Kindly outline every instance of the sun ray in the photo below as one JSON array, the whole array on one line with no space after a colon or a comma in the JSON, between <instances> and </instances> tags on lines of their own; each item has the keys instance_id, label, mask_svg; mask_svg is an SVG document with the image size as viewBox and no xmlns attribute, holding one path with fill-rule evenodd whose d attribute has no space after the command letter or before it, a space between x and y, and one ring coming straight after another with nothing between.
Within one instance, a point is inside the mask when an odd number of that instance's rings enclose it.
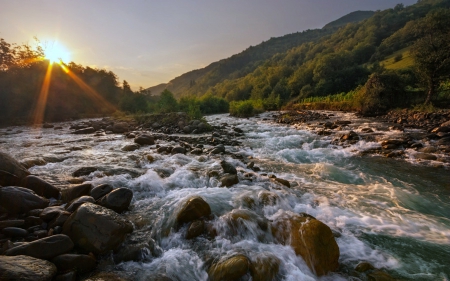
<instances>
[{"instance_id":1,"label":"sun ray","mask_svg":"<svg viewBox=\"0 0 450 281\"><path fill-rule=\"evenodd\" d=\"M53 64L49 62L48 66L42 86L40 91L37 103L34 115L33 123L36 127L37 126L43 122L44 118L45 110L48 96L51 79L52 70Z\"/></svg>"}]
</instances>

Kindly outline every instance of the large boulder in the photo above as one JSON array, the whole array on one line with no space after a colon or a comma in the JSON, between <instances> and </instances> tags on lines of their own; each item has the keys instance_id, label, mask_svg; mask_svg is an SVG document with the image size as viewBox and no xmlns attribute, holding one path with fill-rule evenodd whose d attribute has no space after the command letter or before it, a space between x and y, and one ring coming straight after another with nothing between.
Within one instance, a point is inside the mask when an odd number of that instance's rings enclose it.
<instances>
[{"instance_id":1,"label":"large boulder","mask_svg":"<svg viewBox=\"0 0 450 281\"><path fill-rule=\"evenodd\" d=\"M239 254L233 256L220 259L219 261L211 266L208 271L209 278L211 281L234 280L238 280L248 272L250 268L250 260L244 255Z\"/></svg>"},{"instance_id":2,"label":"large boulder","mask_svg":"<svg viewBox=\"0 0 450 281\"><path fill-rule=\"evenodd\" d=\"M81 196L73 201L66 207L66 211L70 212L74 212L78 207L85 203L95 203L95 199L93 197L89 196Z\"/></svg>"},{"instance_id":3,"label":"large boulder","mask_svg":"<svg viewBox=\"0 0 450 281\"><path fill-rule=\"evenodd\" d=\"M268 281L277 280L277 276L278 274L281 261L273 253L267 252L263 252L255 255L251 255L250 260L251 258L251 267L250 269L252 277L252 281Z\"/></svg>"},{"instance_id":4,"label":"large boulder","mask_svg":"<svg viewBox=\"0 0 450 281\"><path fill-rule=\"evenodd\" d=\"M209 216L211 213L211 209L208 203L202 198L198 196L195 196L188 198L186 202L177 210L176 220L178 224L188 223L201 218Z\"/></svg>"},{"instance_id":5,"label":"large boulder","mask_svg":"<svg viewBox=\"0 0 450 281\"><path fill-rule=\"evenodd\" d=\"M110 209L116 211L116 212L121 213L127 210L130 204L133 197L133 193L130 189L124 188L117 188L100 199L99 199L97 203L102 206Z\"/></svg>"},{"instance_id":6,"label":"large boulder","mask_svg":"<svg viewBox=\"0 0 450 281\"><path fill-rule=\"evenodd\" d=\"M21 179L15 175L12 174L2 170L0 170L0 186L17 186L21 185Z\"/></svg>"},{"instance_id":7,"label":"large boulder","mask_svg":"<svg viewBox=\"0 0 450 281\"><path fill-rule=\"evenodd\" d=\"M50 202L46 199L37 195L36 193L31 190L25 188L9 186L0 188L0 206L6 210L10 214L22 214L34 209L41 209L47 207Z\"/></svg>"},{"instance_id":8,"label":"large boulder","mask_svg":"<svg viewBox=\"0 0 450 281\"><path fill-rule=\"evenodd\" d=\"M113 133L124 133L129 131L129 125L125 122L121 122L113 125L111 129Z\"/></svg>"},{"instance_id":9,"label":"large boulder","mask_svg":"<svg viewBox=\"0 0 450 281\"><path fill-rule=\"evenodd\" d=\"M71 239L67 235L59 234L32 241L34 242L27 243L8 249L5 253L5 255L10 256L24 255L29 256L36 258L43 259L51 259L59 255L64 254L69 252L73 249L74 245Z\"/></svg>"},{"instance_id":10,"label":"large boulder","mask_svg":"<svg viewBox=\"0 0 450 281\"><path fill-rule=\"evenodd\" d=\"M155 140L153 136L149 135L144 134L140 135L134 139L134 142L140 145L151 145L155 144Z\"/></svg>"},{"instance_id":11,"label":"large boulder","mask_svg":"<svg viewBox=\"0 0 450 281\"><path fill-rule=\"evenodd\" d=\"M102 184L98 186L97 186L91 190L90 195L96 200L97 200L111 192L113 189L113 187L111 185L107 184Z\"/></svg>"},{"instance_id":12,"label":"large boulder","mask_svg":"<svg viewBox=\"0 0 450 281\"><path fill-rule=\"evenodd\" d=\"M5 281L14 281L18 280L25 281L50 281L56 274L57 270L56 266L52 263L48 261L31 257L29 256L20 255L18 256L0 256L0 280Z\"/></svg>"},{"instance_id":13,"label":"large boulder","mask_svg":"<svg viewBox=\"0 0 450 281\"><path fill-rule=\"evenodd\" d=\"M56 257L51 260L56 266L60 272L64 272L74 270L79 273L89 272L96 268L96 259L89 255L69 254L64 254Z\"/></svg>"},{"instance_id":14,"label":"large boulder","mask_svg":"<svg viewBox=\"0 0 450 281\"><path fill-rule=\"evenodd\" d=\"M92 252L96 254L104 254L111 250L116 249L124 240L127 234L133 232L133 227L131 223L120 216L116 212L101 206L90 203L85 203L78 208L63 225L63 233L69 236L75 243L78 247L87 252Z\"/></svg>"},{"instance_id":15,"label":"large boulder","mask_svg":"<svg viewBox=\"0 0 450 281\"><path fill-rule=\"evenodd\" d=\"M47 182L35 176L31 175L28 175L22 182L22 186L29 189L34 191L37 195L42 196L48 198L52 198L59 199L60 197L60 193L59 189Z\"/></svg>"},{"instance_id":16,"label":"large boulder","mask_svg":"<svg viewBox=\"0 0 450 281\"><path fill-rule=\"evenodd\" d=\"M272 233L276 240L282 244L291 246L294 250L296 254L302 256L306 263L317 276L321 276L338 269L339 265L338 261L340 252L331 230L328 226L316 219L306 214L294 214L290 212L284 212L275 219L272 224Z\"/></svg>"}]
</instances>

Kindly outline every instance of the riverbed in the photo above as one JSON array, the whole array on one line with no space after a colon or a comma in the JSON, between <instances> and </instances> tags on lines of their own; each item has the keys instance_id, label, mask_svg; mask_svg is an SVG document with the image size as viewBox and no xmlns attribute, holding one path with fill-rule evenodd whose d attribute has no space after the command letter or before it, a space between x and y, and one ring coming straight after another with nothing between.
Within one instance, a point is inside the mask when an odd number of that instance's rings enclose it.
<instances>
[{"instance_id":1,"label":"riverbed","mask_svg":"<svg viewBox=\"0 0 450 281\"><path fill-rule=\"evenodd\" d=\"M280 259L278 280L363 280L354 274L354 268L358 263L365 261L397 278L405 280L450 280L450 172L448 166L414 162L412 158L394 159L373 155L362 156L360 152L378 146L377 142L363 141L350 145L333 144L333 136L319 136L307 126L288 126L274 123L270 113L265 113L257 118L239 119L224 114L205 117L211 125L241 129L243 135L236 138L242 145L226 146L227 155L157 154L155 146L144 146L134 151L125 152L121 148L134 141L120 134L107 134L99 136L70 134L69 123L57 124L63 129L20 127L0 129L0 148L20 161L39 158L46 164L30 167L30 172L61 188L75 183L72 173L83 166L100 168L80 179L96 185L107 183L113 186L130 188L134 194L131 210L126 215L135 225L135 234L152 238L160 255L149 253L139 262L123 262L116 264L106 259L100 266L103 270L121 272L133 280L146 280L147 276L161 272L173 280L207 280L206 257L245 253L249 256L268 251ZM308 267L301 257L297 256L291 247L275 243L270 233L252 225L245 226L237 233L230 233L223 216L235 209L249 209L249 201L256 202L251 208L258 214L271 222L284 212L305 213L313 216L331 228L340 250L339 271L319 278ZM199 194L210 205L213 215L211 222L218 231L216 238L199 237L193 240L184 239L183 230L164 229L170 222L173 211L186 197ZM221 187L218 179L210 171L219 170L221 160L229 161L238 171L239 183L229 188ZM357 119L353 114L335 113L338 118L350 120L360 127L383 128L374 120ZM271 204L258 204L261 192L275 193L277 199ZM270 179L271 175L290 181L290 189ZM177 145L176 141L157 140L157 145ZM261 170L256 172L247 166L251 162Z\"/></svg>"}]
</instances>

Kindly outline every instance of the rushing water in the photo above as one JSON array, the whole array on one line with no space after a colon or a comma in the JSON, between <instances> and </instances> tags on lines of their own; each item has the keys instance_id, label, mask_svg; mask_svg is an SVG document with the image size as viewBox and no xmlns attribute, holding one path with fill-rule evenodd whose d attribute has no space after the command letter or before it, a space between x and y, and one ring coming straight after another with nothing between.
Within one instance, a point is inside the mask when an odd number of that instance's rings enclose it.
<instances>
[{"instance_id":1,"label":"rushing water","mask_svg":"<svg viewBox=\"0 0 450 281\"><path fill-rule=\"evenodd\" d=\"M237 119L221 115L206 117L212 125L228 124L244 130L240 147L225 147L228 151L250 158L262 170L253 176L251 181L243 178L243 173L252 172L244 162L227 156L160 155L147 146L133 152L122 152L121 147L133 141L119 135L106 135L101 137L70 135L66 123L63 130L44 129L39 132L26 127L14 128L6 134L6 129L0 130L0 147L18 159L43 157L47 165L31 167L31 172L61 187L67 186L72 172L81 167L94 166L103 169L84 178L95 185L109 183L116 187L128 187L134 191L133 208L127 215L136 223L136 233L153 237L161 254L158 258L147 255L143 262L127 262L104 268L127 272L133 279L142 280L156 272L163 273L175 280L207 280L205 256L221 256L238 252L253 255L263 252L272 252L281 260L280 273L282 280L360 280L350 275L353 268L361 261L366 261L398 278L406 280L450 280L450 174L448 168L419 165L405 161L371 156L357 156L358 151L377 146L377 143L363 142L345 148L330 144L331 138L317 135L305 129L278 125L260 118ZM270 234L251 223L241 227L239 233L232 233L225 222L226 214L234 209L245 208L248 197L258 201L258 193L268 190L279 196L274 206L257 206L257 212L270 220L279 216L282 211L305 212L327 224L334 231L340 250L340 272L317 278L289 246L275 244ZM198 238L190 241L183 238L183 229L178 232L167 228L173 218L173 211L190 195L199 195L208 202L214 215L213 223L219 234L215 239ZM220 163L223 159L236 166L240 175L240 183L230 188L221 188L218 179L207 176L210 170L220 170ZM273 175L291 181L292 187L288 189L270 181L263 173ZM156 173L162 169L170 176L162 178ZM144 154L151 154L156 160L150 163Z\"/></svg>"}]
</instances>

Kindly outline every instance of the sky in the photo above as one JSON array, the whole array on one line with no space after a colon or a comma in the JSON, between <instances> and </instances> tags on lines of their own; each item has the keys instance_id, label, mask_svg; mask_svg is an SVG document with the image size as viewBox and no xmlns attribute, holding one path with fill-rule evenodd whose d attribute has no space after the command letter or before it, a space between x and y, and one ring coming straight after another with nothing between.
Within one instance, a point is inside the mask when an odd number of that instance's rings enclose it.
<instances>
[{"instance_id":1,"label":"sky","mask_svg":"<svg viewBox=\"0 0 450 281\"><path fill-rule=\"evenodd\" d=\"M140 87L145 88L166 82L188 71L205 67L211 63L231 56L271 38L309 29L321 28L326 24L353 11L362 10L381 10L393 7L402 2L405 6L415 4L418 0L0 0L0 37L9 43L33 43L34 35L46 46L63 46L70 55L70 60L78 64L110 70L117 74L120 80L127 80L135 91Z\"/></svg>"}]
</instances>

